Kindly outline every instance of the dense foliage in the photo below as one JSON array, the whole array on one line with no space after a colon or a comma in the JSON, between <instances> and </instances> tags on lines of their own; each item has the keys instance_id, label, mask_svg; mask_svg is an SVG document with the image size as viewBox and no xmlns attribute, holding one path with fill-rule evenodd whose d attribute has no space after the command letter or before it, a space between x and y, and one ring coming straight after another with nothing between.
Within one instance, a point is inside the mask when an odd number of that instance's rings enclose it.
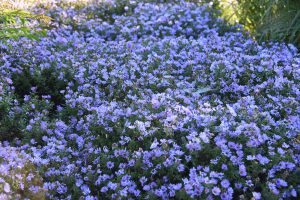
<instances>
[{"instance_id":1,"label":"dense foliage","mask_svg":"<svg viewBox=\"0 0 300 200\"><path fill-rule=\"evenodd\" d=\"M214 0L218 8L222 10L223 15L231 21L237 21L246 27L247 30L259 41L264 41L268 40L279 41L283 42L292 43L299 48L300 46L300 0Z\"/></svg>"},{"instance_id":2,"label":"dense foliage","mask_svg":"<svg viewBox=\"0 0 300 200\"><path fill-rule=\"evenodd\" d=\"M121 0L91 3L84 6L64 7L64 1L54 0L46 7L36 7L36 12L42 12L54 19L53 29L40 42L22 38L1 44L0 77L0 138L2 142L0 149L0 190L2 199L24 198L75 199L249 199L297 199L300 194L300 56L295 46L278 43L259 44L241 31L241 26L229 26L220 19L216 18L209 5L200 6L193 3L149 1L145 2Z\"/></svg>"}]
</instances>

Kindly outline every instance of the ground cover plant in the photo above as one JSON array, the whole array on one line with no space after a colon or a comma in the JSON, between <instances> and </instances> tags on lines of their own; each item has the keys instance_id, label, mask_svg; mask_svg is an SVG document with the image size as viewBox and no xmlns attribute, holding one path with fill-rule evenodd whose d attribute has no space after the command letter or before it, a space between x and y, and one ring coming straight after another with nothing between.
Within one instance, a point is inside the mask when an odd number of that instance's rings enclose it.
<instances>
[{"instance_id":1,"label":"ground cover plant","mask_svg":"<svg viewBox=\"0 0 300 200\"><path fill-rule=\"evenodd\" d=\"M239 25L231 26L217 17L209 4L199 5L191 2L175 1L91 1L87 4L79 5L70 0L53 0L30 9L34 13L43 13L53 19L52 29L48 31L47 36L34 41L27 38L9 39L0 43L0 79L0 199L198 199L298 199L300 194L300 55L294 46L281 43L267 43L259 44L243 31Z\"/></svg>"}]
</instances>

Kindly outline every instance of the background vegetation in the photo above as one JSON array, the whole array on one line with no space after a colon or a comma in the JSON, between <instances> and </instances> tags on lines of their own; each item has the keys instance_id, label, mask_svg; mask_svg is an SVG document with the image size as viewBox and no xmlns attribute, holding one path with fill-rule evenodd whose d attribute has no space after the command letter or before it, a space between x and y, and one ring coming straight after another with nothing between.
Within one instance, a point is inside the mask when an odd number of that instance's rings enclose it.
<instances>
[{"instance_id":1,"label":"background vegetation","mask_svg":"<svg viewBox=\"0 0 300 200\"><path fill-rule=\"evenodd\" d=\"M19 8L18 6L24 5L25 1L22 4L21 1L13 1L5 0L0 2L0 39L12 38L16 39L23 36L33 39L38 39L38 37L46 34L45 25L49 24L51 18L41 14L34 14L28 11L29 10L24 10L26 7ZM28 3L32 2L28 0Z\"/></svg>"},{"instance_id":2,"label":"background vegetation","mask_svg":"<svg viewBox=\"0 0 300 200\"><path fill-rule=\"evenodd\" d=\"M300 0L215 0L215 4L218 8L222 10L222 15L228 20L233 23L237 22L243 25L247 31L249 31L259 42L271 40L274 41L292 43L299 48L300 46Z\"/></svg>"}]
</instances>

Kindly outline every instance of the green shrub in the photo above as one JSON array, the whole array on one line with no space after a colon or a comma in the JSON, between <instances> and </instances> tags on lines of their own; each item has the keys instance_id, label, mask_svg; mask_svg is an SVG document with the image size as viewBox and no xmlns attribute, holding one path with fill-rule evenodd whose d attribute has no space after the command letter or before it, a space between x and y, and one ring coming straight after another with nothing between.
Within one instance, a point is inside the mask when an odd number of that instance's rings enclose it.
<instances>
[{"instance_id":1,"label":"green shrub","mask_svg":"<svg viewBox=\"0 0 300 200\"><path fill-rule=\"evenodd\" d=\"M295 44L299 49L300 45L300 0L236 0L232 1L226 0L219 0L220 9L221 9L224 17L228 20L232 22L237 22L243 25L247 31L249 31L257 40L261 42L270 40L275 41L291 43Z\"/></svg>"},{"instance_id":2,"label":"green shrub","mask_svg":"<svg viewBox=\"0 0 300 200\"><path fill-rule=\"evenodd\" d=\"M61 105L65 104L64 95L59 92L67 87L67 83L63 80L58 79L58 74L53 68L45 69L38 71L36 70L32 75L29 71L29 67L24 66L22 74L17 73L13 74L12 80L15 87L15 92L21 101L25 95L29 95L32 91L31 88L36 87L36 93L39 99L42 99L42 96L50 95L51 101L55 105L54 110L57 105ZM66 78L70 78L70 73Z\"/></svg>"}]
</instances>

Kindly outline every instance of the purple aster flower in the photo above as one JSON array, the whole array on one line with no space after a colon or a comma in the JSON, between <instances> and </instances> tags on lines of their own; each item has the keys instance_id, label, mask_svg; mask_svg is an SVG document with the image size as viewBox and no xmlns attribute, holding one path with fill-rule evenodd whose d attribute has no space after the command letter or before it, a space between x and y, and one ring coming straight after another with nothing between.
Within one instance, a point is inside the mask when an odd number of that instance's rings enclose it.
<instances>
[{"instance_id":1,"label":"purple aster flower","mask_svg":"<svg viewBox=\"0 0 300 200\"><path fill-rule=\"evenodd\" d=\"M241 184L243 183L235 183L235 188L237 189L241 189L243 185Z\"/></svg>"},{"instance_id":2,"label":"purple aster flower","mask_svg":"<svg viewBox=\"0 0 300 200\"><path fill-rule=\"evenodd\" d=\"M261 198L261 193L257 192L252 192L253 196L255 200L260 200Z\"/></svg>"},{"instance_id":3,"label":"purple aster flower","mask_svg":"<svg viewBox=\"0 0 300 200\"><path fill-rule=\"evenodd\" d=\"M32 126L31 125L27 125L26 129L27 131L31 131L32 130Z\"/></svg>"},{"instance_id":4,"label":"purple aster flower","mask_svg":"<svg viewBox=\"0 0 300 200\"><path fill-rule=\"evenodd\" d=\"M256 157L260 164L264 165L269 163L270 161L268 158L259 154L257 155L256 156Z\"/></svg>"},{"instance_id":5,"label":"purple aster flower","mask_svg":"<svg viewBox=\"0 0 300 200\"><path fill-rule=\"evenodd\" d=\"M10 193L11 191L11 189L9 184L7 183L5 183L4 186L3 190L5 191L3 192Z\"/></svg>"},{"instance_id":6,"label":"purple aster flower","mask_svg":"<svg viewBox=\"0 0 300 200\"><path fill-rule=\"evenodd\" d=\"M179 164L177 168L178 172L183 172L185 168L183 164Z\"/></svg>"},{"instance_id":7,"label":"purple aster flower","mask_svg":"<svg viewBox=\"0 0 300 200\"><path fill-rule=\"evenodd\" d=\"M108 169L112 169L114 167L114 163L110 161L108 161L106 165Z\"/></svg>"},{"instance_id":8,"label":"purple aster flower","mask_svg":"<svg viewBox=\"0 0 300 200\"><path fill-rule=\"evenodd\" d=\"M136 190L133 192L136 198L137 197L141 194L139 193L141 193L140 190Z\"/></svg>"},{"instance_id":9,"label":"purple aster flower","mask_svg":"<svg viewBox=\"0 0 300 200\"><path fill-rule=\"evenodd\" d=\"M148 179L144 176L140 178L139 181L140 181L142 186L146 183Z\"/></svg>"},{"instance_id":10,"label":"purple aster flower","mask_svg":"<svg viewBox=\"0 0 300 200\"><path fill-rule=\"evenodd\" d=\"M293 197L297 197L297 193L295 189L292 189L291 194Z\"/></svg>"},{"instance_id":11,"label":"purple aster flower","mask_svg":"<svg viewBox=\"0 0 300 200\"><path fill-rule=\"evenodd\" d=\"M228 166L226 164L222 164L222 167L221 167L223 171L224 171L228 170Z\"/></svg>"},{"instance_id":12,"label":"purple aster flower","mask_svg":"<svg viewBox=\"0 0 300 200\"><path fill-rule=\"evenodd\" d=\"M126 197L127 197L128 193L127 189L126 188L119 191L119 192L121 196Z\"/></svg>"},{"instance_id":13,"label":"purple aster flower","mask_svg":"<svg viewBox=\"0 0 300 200\"><path fill-rule=\"evenodd\" d=\"M112 190L116 190L116 189L118 185L117 183L109 182L107 186L109 188Z\"/></svg>"},{"instance_id":14,"label":"purple aster flower","mask_svg":"<svg viewBox=\"0 0 300 200\"><path fill-rule=\"evenodd\" d=\"M225 179L221 181L221 186L224 188L228 188L230 186L230 182L226 179Z\"/></svg>"},{"instance_id":15,"label":"purple aster flower","mask_svg":"<svg viewBox=\"0 0 300 200\"><path fill-rule=\"evenodd\" d=\"M214 196L219 196L221 192L220 188L216 187L213 187L212 192L212 194L216 195Z\"/></svg>"},{"instance_id":16,"label":"purple aster flower","mask_svg":"<svg viewBox=\"0 0 300 200\"><path fill-rule=\"evenodd\" d=\"M145 185L143 188L143 190L148 191L151 189L150 186L151 185Z\"/></svg>"},{"instance_id":17,"label":"purple aster flower","mask_svg":"<svg viewBox=\"0 0 300 200\"><path fill-rule=\"evenodd\" d=\"M85 184L81 186L81 191L82 191L84 195L87 195L91 192L89 187Z\"/></svg>"},{"instance_id":18,"label":"purple aster flower","mask_svg":"<svg viewBox=\"0 0 300 200\"><path fill-rule=\"evenodd\" d=\"M279 187L287 187L288 186L287 182L282 179L276 179L276 186Z\"/></svg>"},{"instance_id":19,"label":"purple aster flower","mask_svg":"<svg viewBox=\"0 0 300 200\"><path fill-rule=\"evenodd\" d=\"M108 187L104 186L105 187L102 187L100 191L103 193L107 192L108 191Z\"/></svg>"},{"instance_id":20,"label":"purple aster flower","mask_svg":"<svg viewBox=\"0 0 300 200\"><path fill-rule=\"evenodd\" d=\"M245 165L240 165L239 168L239 174L242 176L246 176L247 174Z\"/></svg>"},{"instance_id":21,"label":"purple aster flower","mask_svg":"<svg viewBox=\"0 0 300 200\"><path fill-rule=\"evenodd\" d=\"M180 183L176 184L171 184L170 187L174 190L180 190L182 186L182 184Z\"/></svg>"},{"instance_id":22,"label":"purple aster flower","mask_svg":"<svg viewBox=\"0 0 300 200\"><path fill-rule=\"evenodd\" d=\"M273 183L268 183L268 184L269 189L274 193L272 194L278 195L280 193L275 184Z\"/></svg>"}]
</instances>

